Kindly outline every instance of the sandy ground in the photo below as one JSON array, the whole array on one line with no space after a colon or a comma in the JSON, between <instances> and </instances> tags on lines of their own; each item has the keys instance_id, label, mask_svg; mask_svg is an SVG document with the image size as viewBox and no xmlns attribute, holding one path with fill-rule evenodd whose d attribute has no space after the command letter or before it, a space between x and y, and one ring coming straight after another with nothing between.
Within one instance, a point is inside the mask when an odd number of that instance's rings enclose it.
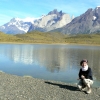
<instances>
[{"instance_id":1,"label":"sandy ground","mask_svg":"<svg viewBox=\"0 0 100 100\"><path fill-rule=\"evenodd\" d=\"M85 91L80 91L78 90L76 85L75 84L71 84L59 82L53 81L48 81L40 79L36 79L28 76L22 77L14 75L7 74L3 72L0 72L0 100L100 100L100 88L92 88L92 93L87 95Z\"/></svg>"},{"instance_id":2,"label":"sandy ground","mask_svg":"<svg viewBox=\"0 0 100 100\"><path fill-rule=\"evenodd\" d=\"M45 45L77 45L90 46L100 46L99 44L85 44L73 43L27 43L21 42L23 43L19 42L0 42L0 44L38 44L42 45L40 44Z\"/></svg>"}]
</instances>

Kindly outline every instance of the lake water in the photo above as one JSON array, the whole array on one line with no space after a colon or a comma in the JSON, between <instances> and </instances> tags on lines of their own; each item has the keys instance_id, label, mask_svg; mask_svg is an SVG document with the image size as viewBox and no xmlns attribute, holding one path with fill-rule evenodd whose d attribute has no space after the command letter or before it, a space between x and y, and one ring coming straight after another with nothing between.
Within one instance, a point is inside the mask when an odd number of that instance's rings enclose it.
<instances>
[{"instance_id":1,"label":"lake water","mask_svg":"<svg viewBox=\"0 0 100 100\"><path fill-rule=\"evenodd\" d=\"M77 77L78 79L78 74L80 67L79 63L80 63L81 60L85 58L88 59L89 63L88 62L89 66L93 69L94 85L92 86L100 86L100 47L98 46L94 46L68 45L55 45L29 44L0 44L0 70L7 73L22 76L27 75L37 78L48 80L52 80L65 82L72 83L76 83L78 82Z\"/></svg>"}]
</instances>

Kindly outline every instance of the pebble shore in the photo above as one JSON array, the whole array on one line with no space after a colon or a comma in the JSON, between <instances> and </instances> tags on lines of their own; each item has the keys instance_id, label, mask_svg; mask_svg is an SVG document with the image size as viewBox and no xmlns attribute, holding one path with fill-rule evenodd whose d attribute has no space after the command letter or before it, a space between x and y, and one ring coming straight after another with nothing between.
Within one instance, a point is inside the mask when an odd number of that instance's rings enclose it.
<instances>
[{"instance_id":1,"label":"pebble shore","mask_svg":"<svg viewBox=\"0 0 100 100\"><path fill-rule=\"evenodd\" d=\"M0 100L100 100L100 88L93 88L92 86L92 93L87 95L85 91L79 91L76 86L75 84L63 83L64 82L48 81L40 79L37 79L27 76L22 77L14 75L7 74L3 72L0 72Z\"/></svg>"}]
</instances>

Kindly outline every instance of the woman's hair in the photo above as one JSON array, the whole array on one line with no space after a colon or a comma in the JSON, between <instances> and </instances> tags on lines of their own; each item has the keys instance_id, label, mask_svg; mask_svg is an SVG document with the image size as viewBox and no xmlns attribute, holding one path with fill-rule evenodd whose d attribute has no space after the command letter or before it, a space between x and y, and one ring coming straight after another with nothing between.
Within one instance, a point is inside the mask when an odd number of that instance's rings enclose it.
<instances>
[{"instance_id":1,"label":"woman's hair","mask_svg":"<svg viewBox=\"0 0 100 100\"><path fill-rule=\"evenodd\" d=\"M83 62L89 63L88 62L88 60L86 59L82 59L84 60L81 60L80 64L81 66Z\"/></svg>"}]
</instances>

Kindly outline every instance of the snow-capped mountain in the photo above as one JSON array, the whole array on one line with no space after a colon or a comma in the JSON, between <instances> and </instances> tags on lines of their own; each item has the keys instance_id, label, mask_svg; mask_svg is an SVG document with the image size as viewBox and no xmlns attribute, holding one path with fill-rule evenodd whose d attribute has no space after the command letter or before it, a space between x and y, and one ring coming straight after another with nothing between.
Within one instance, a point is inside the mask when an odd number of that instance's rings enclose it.
<instances>
[{"instance_id":1,"label":"snow-capped mountain","mask_svg":"<svg viewBox=\"0 0 100 100\"><path fill-rule=\"evenodd\" d=\"M58 31L65 34L75 34L84 33L82 34L86 33L84 34L89 33L89 34L92 33L100 33L100 6L99 6L94 9L91 8L89 9L83 14L78 17L74 18L70 23L59 29L54 30L54 31Z\"/></svg>"},{"instance_id":2,"label":"snow-capped mountain","mask_svg":"<svg viewBox=\"0 0 100 100\"><path fill-rule=\"evenodd\" d=\"M32 18L28 18L22 19L18 18L14 18L10 20L11 21L7 23L0 27L0 30L5 33L11 34L22 33L26 33L29 29L32 24L34 24L34 20L36 19Z\"/></svg>"},{"instance_id":3,"label":"snow-capped mountain","mask_svg":"<svg viewBox=\"0 0 100 100\"><path fill-rule=\"evenodd\" d=\"M72 18L71 19L70 15L67 14L62 12L63 11L58 12L56 9L52 11L48 13L49 14L43 16L39 18L33 19L35 18L24 18L26 19L14 18L10 20L11 21L5 24L0 27L0 31L4 32L5 33L12 34L25 33L35 30L44 31L42 32L53 30L57 28L61 28L62 27L70 22L71 22Z\"/></svg>"}]
</instances>

